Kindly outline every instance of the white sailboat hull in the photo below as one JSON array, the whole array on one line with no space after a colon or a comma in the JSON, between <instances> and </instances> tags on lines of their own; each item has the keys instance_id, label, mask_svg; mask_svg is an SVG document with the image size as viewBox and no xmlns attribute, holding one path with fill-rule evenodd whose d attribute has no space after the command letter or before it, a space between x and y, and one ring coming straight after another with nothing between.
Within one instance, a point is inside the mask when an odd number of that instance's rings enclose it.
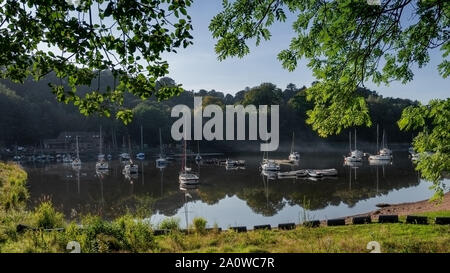
<instances>
[{"instance_id":1,"label":"white sailboat hull","mask_svg":"<svg viewBox=\"0 0 450 273\"><path fill-rule=\"evenodd\" d=\"M183 173L179 174L179 181L181 184L185 184L190 185L199 184L199 178L196 174L190 173Z\"/></svg>"}]
</instances>

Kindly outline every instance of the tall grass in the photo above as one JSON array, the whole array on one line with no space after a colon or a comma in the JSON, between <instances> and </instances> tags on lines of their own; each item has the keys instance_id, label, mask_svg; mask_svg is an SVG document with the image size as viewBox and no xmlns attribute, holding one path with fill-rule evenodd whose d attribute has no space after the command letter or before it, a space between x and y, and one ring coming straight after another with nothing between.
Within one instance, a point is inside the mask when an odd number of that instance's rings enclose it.
<instances>
[{"instance_id":1,"label":"tall grass","mask_svg":"<svg viewBox=\"0 0 450 273\"><path fill-rule=\"evenodd\" d=\"M197 217L193 219L193 225L195 232L199 233L200 234L204 234L206 232L206 228L207 220L201 217Z\"/></svg>"},{"instance_id":2,"label":"tall grass","mask_svg":"<svg viewBox=\"0 0 450 273\"><path fill-rule=\"evenodd\" d=\"M165 229L174 231L179 230L180 230L180 220L181 219L177 218L169 217L171 218L166 218L162 220L159 224L159 229Z\"/></svg>"},{"instance_id":3,"label":"tall grass","mask_svg":"<svg viewBox=\"0 0 450 273\"><path fill-rule=\"evenodd\" d=\"M0 162L0 208L6 211L16 209L22 209L26 206L26 201L29 197L29 193L26 187L27 173L16 164L6 164Z\"/></svg>"}]
</instances>

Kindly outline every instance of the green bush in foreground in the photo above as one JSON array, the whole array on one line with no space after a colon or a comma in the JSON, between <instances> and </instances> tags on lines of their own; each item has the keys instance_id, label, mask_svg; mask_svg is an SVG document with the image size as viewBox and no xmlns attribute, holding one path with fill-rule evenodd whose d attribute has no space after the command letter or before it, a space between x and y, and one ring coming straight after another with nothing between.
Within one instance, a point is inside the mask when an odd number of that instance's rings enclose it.
<instances>
[{"instance_id":1,"label":"green bush in foreground","mask_svg":"<svg viewBox=\"0 0 450 273\"><path fill-rule=\"evenodd\" d=\"M57 228L63 228L65 223L64 222L64 215L61 213L56 211L50 201L45 201L40 204L35 210L33 215L35 226L38 228L48 229Z\"/></svg>"},{"instance_id":2,"label":"green bush in foreground","mask_svg":"<svg viewBox=\"0 0 450 273\"><path fill-rule=\"evenodd\" d=\"M179 226L180 220L180 219L170 217L172 218L166 218L161 221L159 225L159 229L165 229L173 231L180 230L180 224Z\"/></svg>"},{"instance_id":3,"label":"green bush in foreground","mask_svg":"<svg viewBox=\"0 0 450 273\"><path fill-rule=\"evenodd\" d=\"M197 217L193 219L193 225L194 229L197 233L204 234L206 232L206 228L207 220L201 217Z\"/></svg>"},{"instance_id":4,"label":"green bush in foreground","mask_svg":"<svg viewBox=\"0 0 450 273\"><path fill-rule=\"evenodd\" d=\"M120 229L123 233L124 242L127 247L127 249L133 252L147 252L155 247L153 233L151 227L147 224L141 221L136 219L130 215L126 215L121 217L115 221L115 224L119 226Z\"/></svg>"},{"instance_id":5,"label":"green bush in foreground","mask_svg":"<svg viewBox=\"0 0 450 273\"><path fill-rule=\"evenodd\" d=\"M26 187L27 173L19 166L15 164L7 164L0 162L0 207L5 210L8 211L12 209L22 209L25 207L26 201L29 197L29 193Z\"/></svg>"}]
</instances>

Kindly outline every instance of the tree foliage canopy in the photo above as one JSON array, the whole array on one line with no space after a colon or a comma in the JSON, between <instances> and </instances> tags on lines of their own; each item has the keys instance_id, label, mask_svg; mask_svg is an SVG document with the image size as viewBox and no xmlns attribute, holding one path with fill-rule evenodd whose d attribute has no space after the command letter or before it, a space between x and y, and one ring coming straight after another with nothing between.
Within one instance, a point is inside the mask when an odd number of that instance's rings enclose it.
<instances>
[{"instance_id":1,"label":"tree foliage canopy","mask_svg":"<svg viewBox=\"0 0 450 273\"><path fill-rule=\"evenodd\" d=\"M51 84L52 91L60 102L76 104L82 113L86 115L98 113L109 117L112 112L126 123L131 121L132 111L123 107L124 93L128 92L145 100L154 94L159 99L165 99L181 92L181 86L165 86L157 89L157 80L168 73L168 63L161 58L164 52L176 52L176 48L185 47L193 43L190 33L192 29L191 19L186 10L192 0L142 0L138 1L122 0L89 0L71 1L49 0L28 0L10 1L0 0L0 77L22 82L31 75L37 80L54 71L61 80L61 84ZM101 70L111 70L115 77L114 85L100 88L100 74ZM82 96L77 93L77 88L83 85L90 86L94 79L98 80L98 86ZM62 80L67 80L70 88L64 88Z\"/></svg>"},{"instance_id":2,"label":"tree foliage canopy","mask_svg":"<svg viewBox=\"0 0 450 273\"><path fill-rule=\"evenodd\" d=\"M215 48L219 61L233 56L242 57L249 53L248 40L254 40L258 46L262 39L267 40L271 37L269 27L277 21L283 22L287 19L286 12L291 12L296 18L292 26L295 33L288 48L282 51L277 55L283 67L291 71L296 68L300 59L306 59L309 67L318 81L306 93L308 100L313 102L314 108L307 112L308 118L306 122L323 137L340 133L343 128L362 125L371 126L370 113L365 99L356 92L359 87L369 80L378 84L387 84L392 81L400 81L404 83L413 80L412 66L424 67L430 60L430 51L439 48L443 57L437 71L444 79L450 75L450 2L445 0L383 0L380 5L371 5L365 0L264 0L260 1L244 0L229 1L223 0L223 10L212 19L209 27L217 41ZM449 171L450 160L448 156L449 108L448 100L442 101L434 100L428 106L408 107L399 122L400 129L425 128L428 123L432 126L431 134L423 132L416 137L414 143L417 150L435 151L434 156L424 156L417 167L426 178L434 182L435 189L442 196L441 180L443 171Z\"/></svg>"},{"instance_id":3,"label":"tree foliage canopy","mask_svg":"<svg viewBox=\"0 0 450 273\"><path fill-rule=\"evenodd\" d=\"M288 48L280 52L278 56L284 68L292 71L296 68L299 60L303 58L308 60L308 65L319 82L308 90L308 98L314 102L314 109L308 113L308 121L321 136L339 133L344 128L357 125L370 125L371 121L364 100L355 93L356 88L369 80L378 83L388 83L393 80L399 80L405 83L413 79L412 65L422 67L428 63L430 49L441 48L443 60L439 66L439 72L444 78L450 74L450 62L446 58L450 52L450 2L442 0L413 1L409 0L386 0L380 5L369 5L366 0L343 0L337 1L311 0L267 0L261 1L243 0L231 1L223 0L223 10L213 18L209 27L214 37L218 39L215 47L219 60L234 56L242 57L249 53L248 40L255 40L258 45L262 39L267 40L271 37L269 27L277 21L283 22L287 19L286 12L291 12L297 16L292 28L296 34Z\"/></svg>"},{"instance_id":4,"label":"tree foliage canopy","mask_svg":"<svg viewBox=\"0 0 450 273\"><path fill-rule=\"evenodd\" d=\"M421 157L417 165L417 169L421 172L422 176L431 181L435 181L433 188L441 197L445 188L442 182L443 175L450 170L450 98L443 100L434 100L430 101L429 105L420 105L415 107L409 106L403 111L402 116L398 123L400 129L425 129L417 135L414 140L414 145L415 151L419 153Z\"/></svg>"}]
</instances>

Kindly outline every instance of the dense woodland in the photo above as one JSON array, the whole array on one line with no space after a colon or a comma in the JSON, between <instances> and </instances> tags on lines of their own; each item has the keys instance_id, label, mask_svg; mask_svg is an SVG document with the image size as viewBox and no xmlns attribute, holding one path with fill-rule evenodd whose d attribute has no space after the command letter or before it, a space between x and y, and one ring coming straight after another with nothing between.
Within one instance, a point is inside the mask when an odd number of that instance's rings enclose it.
<instances>
[{"instance_id":1,"label":"dense woodland","mask_svg":"<svg viewBox=\"0 0 450 273\"><path fill-rule=\"evenodd\" d=\"M312 108L312 104L307 101L305 95L306 85L298 86L292 83L283 88L270 83L264 83L254 87L246 87L240 91L228 90L224 92L213 90L204 90L186 91L177 96L165 101L158 102L154 97L144 101L130 94L125 97L124 106L132 108L134 115L134 121L126 126L119 120L94 115L87 117L81 114L76 106L59 103L52 92L49 83L62 82L54 74L50 74L37 83L30 79L21 84L13 83L7 80L2 80L0 84L0 146L25 145L38 145L43 139L56 137L61 131L95 131L99 129L99 124L103 126L106 143L110 143L113 130L120 145L123 136L130 135L133 142L139 142L141 124L144 129L144 142L150 146L155 146L159 143L158 128L162 128L165 143L171 142L170 135L170 130L173 120L170 116L171 107L177 104L185 104L192 107L193 103L193 93L203 96L203 104L216 104L221 106L231 104L280 105L280 141L286 143L290 141L293 129L296 133L297 142L326 142L316 134L306 122L306 111ZM358 128L358 141L376 143L376 124L380 124L380 129L385 129L389 143L407 143L411 141L412 132L401 132L396 123L400 118L402 110L407 106L418 103L410 100L394 98L385 98L367 89L361 88L357 91L364 96L369 106L373 123L371 128L365 127ZM95 79L89 89L87 86L77 91L82 93L94 89L102 90L102 86L109 84L114 86L114 79L110 73L105 72L100 75L100 80ZM340 135L327 138L326 143L348 142L348 130L343 130ZM160 86L176 84L174 80L169 78L164 78L159 81ZM221 145L216 142L201 145L213 145L218 149ZM229 92L235 93L234 97Z\"/></svg>"}]
</instances>

